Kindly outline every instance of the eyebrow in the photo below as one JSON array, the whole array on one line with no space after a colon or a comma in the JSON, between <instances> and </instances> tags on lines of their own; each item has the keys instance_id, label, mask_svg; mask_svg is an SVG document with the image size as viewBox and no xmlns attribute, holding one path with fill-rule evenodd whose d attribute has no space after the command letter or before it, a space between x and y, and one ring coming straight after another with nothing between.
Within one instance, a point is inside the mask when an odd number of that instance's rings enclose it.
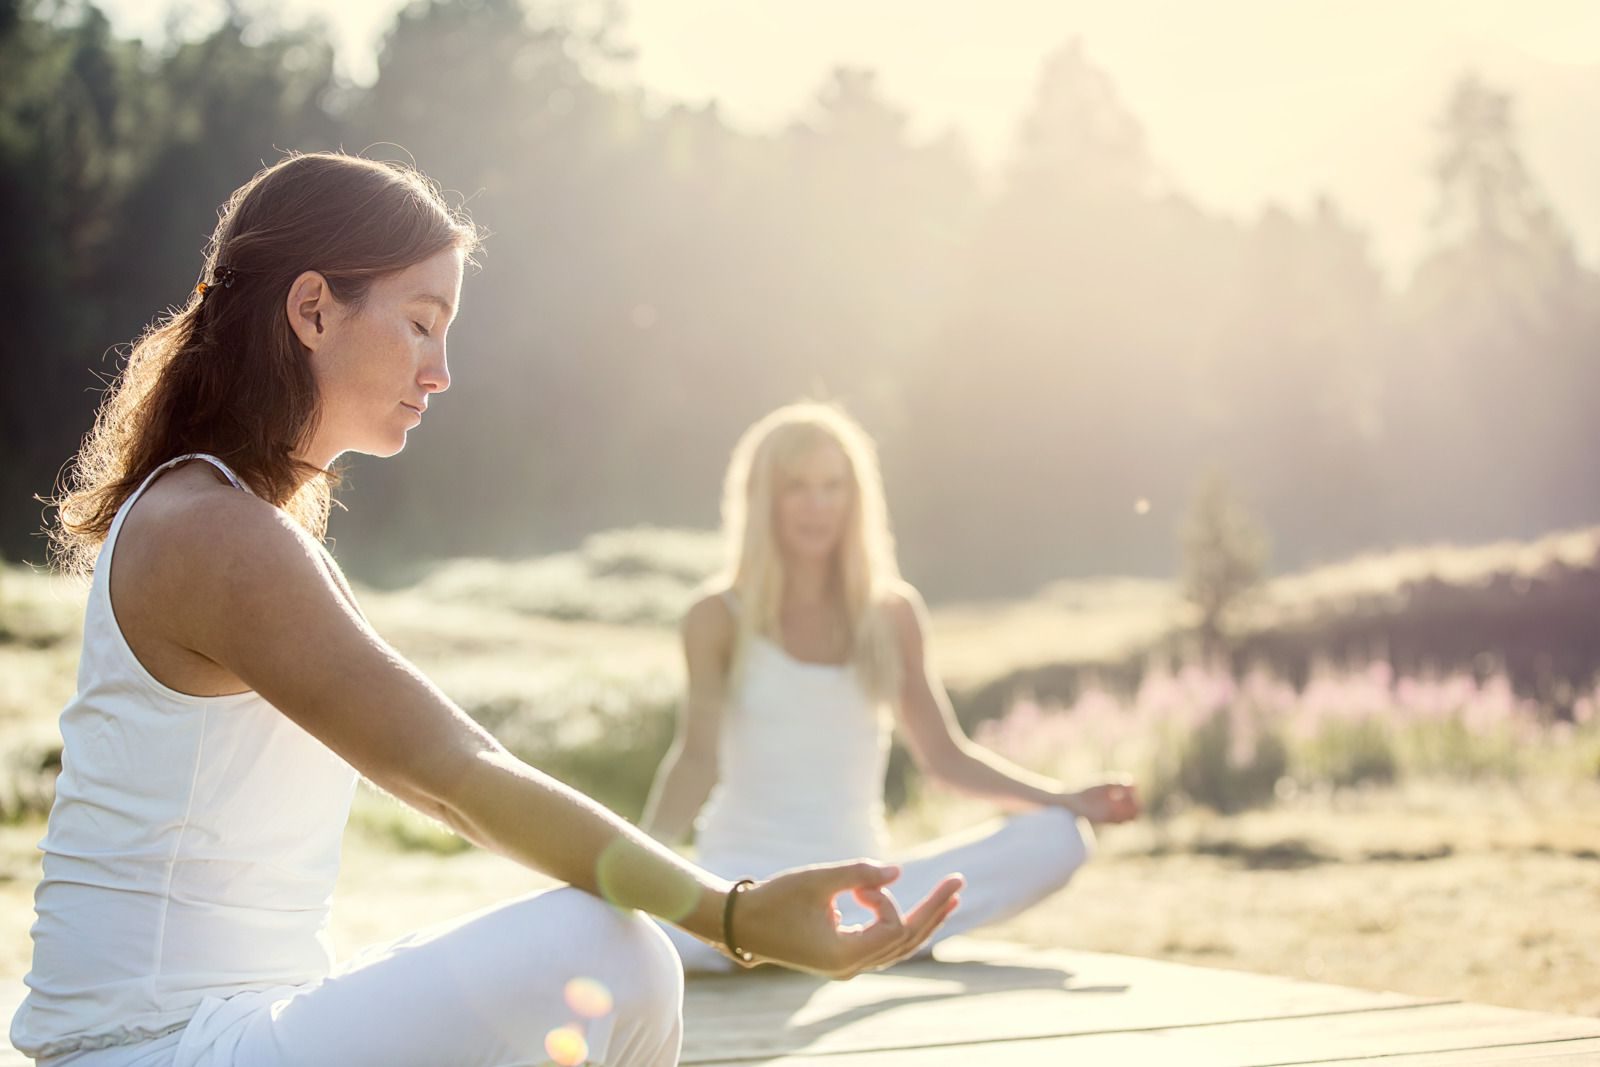
<instances>
[{"instance_id":1,"label":"eyebrow","mask_svg":"<svg viewBox=\"0 0 1600 1067\"><path fill-rule=\"evenodd\" d=\"M422 302L435 305L448 317L453 317L454 309L449 301L433 293L418 293L409 298L410 303Z\"/></svg>"}]
</instances>

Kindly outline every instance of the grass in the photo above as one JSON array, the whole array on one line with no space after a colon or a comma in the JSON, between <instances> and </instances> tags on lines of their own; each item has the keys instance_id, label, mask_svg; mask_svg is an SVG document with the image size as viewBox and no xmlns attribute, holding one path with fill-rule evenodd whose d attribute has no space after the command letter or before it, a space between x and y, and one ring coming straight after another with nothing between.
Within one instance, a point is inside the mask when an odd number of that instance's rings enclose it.
<instances>
[{"instance_id":1,"label":"grass","mask_svg":"<svg viewBox=\"0 0 1600 1067\"><path fill-rule=\"evenodd\" d=\"M1079 667L1131 662L1189 620L1168 583L1121 579L1054 584L1027 601L941 605L933 612L931 655L958 695L990 687L998 709L984 740L1050 772L1077 779L1117 767L1137 771L1163 817L1103 832L1100 855L1064 894L991 933L1034 943L1107 950L1533 1008L1600 1014L1600 919L1591 918L1600 853L1600 740L1592 681L1580 683L1561 710L1510 691L1505 674L1460 667L1397 675L1383 667L1321 662L1299 689L1263 670L1241 676L1143 665L1123 691ZM373 625L465 708L527 758L633 816L670 731L682 675L673 618L715 561L714 542L703 535L623 530L561 556L510 564L459 561L436 566L409 589L359 592ZM59 709L73 691L83 589L9 566L0 578L0 980L27 969L27 935ZM341 952L548 884L541 877L474 849L397 803L363 789L351 820L332 933ZM1333 627L1347 610L1403 604L1415 583L1457 581L1473 588L1548 580L1553 568L1594 568L1594 531L1520 545L1406 551L1277 579L1255 607L1257 626ZM990 809L913 784L910 802L891 821L898 842L922 841L988 816ZM1015 697L1017 681L1054 668L1075 671L1069 697Z\"/></svg>"},{"instance_id":2,"label":"grass","mask_svg":"<svg viewBox=\"0 0 1600 1067\"><path fill-rule=\"evenodd\" d=\"M1593 905L1600 864L1600 784L1567 782L1556 785L1413 783L1404 786L1309 793L1260 811L1226 817L1198 808L1170 821L1103 831L1101 855L1055 900L991 931L994 936L1047 945L1062 945L1538 1010L1600 1016L1600 922Z\"/></svg>"}]
</instances>

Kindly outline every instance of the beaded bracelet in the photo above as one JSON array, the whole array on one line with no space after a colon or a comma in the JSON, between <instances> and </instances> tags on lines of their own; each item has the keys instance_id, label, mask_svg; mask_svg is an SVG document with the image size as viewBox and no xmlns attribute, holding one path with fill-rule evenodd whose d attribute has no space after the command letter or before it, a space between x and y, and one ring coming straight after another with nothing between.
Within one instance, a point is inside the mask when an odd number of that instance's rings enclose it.
<instances>
[{"instance_id":1,"label":"beaded bracelet","mask_svg":"<svg viewBox=\"0 0 1600 1067\"><path fill-rule=\"evenodd\" d=\"M724 944L729 954L741 963L748 964L754 962L754 954L748 950L737 947L733 936L732 921L734 902L739 895L754 887L754 880L746 878L738 881L731 887L725 899L723 922Z\"/></svg>"}]
</instances>

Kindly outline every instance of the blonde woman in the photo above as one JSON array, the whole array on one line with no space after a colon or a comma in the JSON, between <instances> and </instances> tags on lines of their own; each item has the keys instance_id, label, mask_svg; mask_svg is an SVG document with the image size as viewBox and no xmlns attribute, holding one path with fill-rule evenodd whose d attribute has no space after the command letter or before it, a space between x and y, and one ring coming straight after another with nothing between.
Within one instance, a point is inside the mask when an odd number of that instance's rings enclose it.
<instances>
[{"instance_id":1,"label":"blonde woman","mask_svg":"<svg viewBox=\"0 0 1600 1067\"><path fill-rule=\"evenodd\" d=\"M748 429L734 450L726 478L722 514L734 559L730 571L690 608L681 626L689 679L677 737L657 776L642 823L644 830L670 844L696 825L698 864L727 878L760 878L787 867L885 853L882 788L891 727L889 707L916 762L927 776L1018 811L1009 820L925 847L904 861L895 892L915 898L955 870L966 876L961 909L939 930L941 938L1013 915L1060 889L1091 853L1094 822L1113 823L1135 818L1139 809L1134 786L1117 780L1074 790L1006 762L962 735L942 686L925 657L926 610L916 590L899 578L875 448L861 427L834 406L804 402L772 412ZM726 958L669 929L688 970L727 970ZM858 918L860 906L841 899L845 920Z\"/></svg>"}]
</instances>

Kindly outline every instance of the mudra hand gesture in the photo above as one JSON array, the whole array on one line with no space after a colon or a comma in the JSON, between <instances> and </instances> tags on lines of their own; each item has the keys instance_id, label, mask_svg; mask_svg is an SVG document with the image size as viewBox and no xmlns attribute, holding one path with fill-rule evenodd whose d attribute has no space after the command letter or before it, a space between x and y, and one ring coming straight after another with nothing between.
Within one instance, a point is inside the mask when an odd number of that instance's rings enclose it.
<instances>
[{"instance_id":1,"label":"mudra hand gesture","mask_svg":"<svg viewBox=\"0 0 1600 1067\"><path fill-rule=\"evenodd\" d=\"M897 866L860 860L851 862L799 868L780 873L737 894L729 915L730 952L736 949L751 953L751 960L734 957L746 967L770 961L829 978L847 979L864 972L887 967L915 952L959 904L958 893L965 883L960 875L948 875L921 901L904 914L887 887L901 872ZM875 915L874 921L864 925L843 926L833 898L848 891Z\"/></svg>"},{"instance_id":2,"label":"mudra hand gesture","mask_svg":"<svg viewBox=\"0 0 1600 1067\"><path fill-rule=\"evenodd\" d=\"M1069 809L1097 824L1109 824L1126 822L1138 817L1141 809L1136 787L1130 780L1120 778L1091 786L1064 796L1062 802Z\"/></svg>"}]
</instances>

